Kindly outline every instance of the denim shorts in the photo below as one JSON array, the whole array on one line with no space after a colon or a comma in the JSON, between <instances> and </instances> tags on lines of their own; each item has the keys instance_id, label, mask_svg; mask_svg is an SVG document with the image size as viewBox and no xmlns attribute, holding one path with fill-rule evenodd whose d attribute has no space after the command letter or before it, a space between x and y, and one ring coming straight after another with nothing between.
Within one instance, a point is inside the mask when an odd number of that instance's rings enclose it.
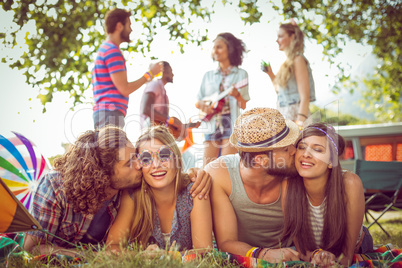
<instances>
[{"instance_id":1,"label":"denim shorts","mask_svg":"<svg viewBox=\"0 0 402 268\"><path fill-rule=\"evenodd\" d=\"M216 128L215 132L210 134L205 134L205 141L217 141L227 139L229 139L232 132L231 123L231 119L230 114L224 114L226 115L222 115L222 123L223 129L219 128L220 127Z\"/></svg>"},{"instance_id":2,"label":"denim shorts","mask_svg":"<svg viewBox=\"0 0 402 268\"><path fill-rule=\"evenodd\" d=\"M367 228L368 227L363 226L364 235L363 240L358 252L360 254L368 253L373 252L373 239Z\"/></svg>"},{"instance_id":3,"label":"denim shorts","mask_svg":"<svg viewBox=\"0 0 402 268\"><path fill-rule=\"evenodd\" d=\"M111 124L123 129L125 124L124 118L125 118L124 114L121 112L116 110L112 111L106 110L98 110L93 113L94 127L96 129L102 128L103 126Z\"/></svg>"}]
</instances>

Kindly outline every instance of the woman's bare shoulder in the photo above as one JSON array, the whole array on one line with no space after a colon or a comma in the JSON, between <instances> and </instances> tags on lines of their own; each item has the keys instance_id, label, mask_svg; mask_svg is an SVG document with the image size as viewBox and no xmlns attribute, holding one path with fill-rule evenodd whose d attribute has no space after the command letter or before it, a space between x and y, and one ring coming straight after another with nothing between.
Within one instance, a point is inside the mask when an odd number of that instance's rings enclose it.
<instances>
[{"instance_id":1,"label":"woman's bare shoulder","mask_svg":"<svg viewBox=\"0 0 402 268\"><path fill-rule=\"evenodd\" d=\"M356 174L350 171L345 171L343 175L343 179L345 186L346 189L351 188L359 188L363 189L363 185L361 180L359 176Z\"/></svg>"}]
</instances>

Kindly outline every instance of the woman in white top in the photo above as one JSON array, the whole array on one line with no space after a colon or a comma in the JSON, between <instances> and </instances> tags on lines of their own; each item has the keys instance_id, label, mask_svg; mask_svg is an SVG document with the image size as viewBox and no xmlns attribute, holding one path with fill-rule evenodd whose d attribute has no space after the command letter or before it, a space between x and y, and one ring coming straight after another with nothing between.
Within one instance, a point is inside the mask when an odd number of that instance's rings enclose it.
<instances>
[{"instance_id":1,"label":"woman in white top","mask_svg":"<svg viewBox=\"0 0 402 268\"><path fill-rule=\"evenodd\" d=\"M315 101L315 86L309 62L303 54L304 50L304 34L293 20L291 23L281 24L279 28L277 42L279 46L279 50L285 52L286 59L275 76L269 64L265 70L269 76L273 83L277 94L277 108L286 119L294 120L299 126L303 126L305 120L310 116L309 103Z\"/></svg>"},{"instance_id":2,"label":"woman in white top","mask_svg":"<svg viewBox=\"0 0 402 268\"><path fill-rule=\"evenodd\" d=\"M229 138L232 132L232 126L240 114L240 109L245 109L247 101L251 99L248 92L248 72L239 67L243 61L243 56L246 51L246 47L243 41L235 37L232 33L219 33L214 42L212 53L213 60L218 62L217 69L211 70L204 75L200 89L197 95L196 107L206 115L202 120L208 123L204 126L205 134L203 165L205 165L222 155L234 154L238 151L230 145ZM221 99L215 107L213 102L217 96L221 94L223 96L225 92L229 92L227 96Z\"/></svg>"},{"instance_id":3,"label":"woman in white top","mask_svg":"<svg viewBox=\"0 0 402 268\"><path fill-rule=\"evenodd\" d=\"M365 200L362 182L358 176L348 171L342 171L339 161L339 156L343 154L345 143L343 138L337 134L332 126L327 124L317 123L305 127L296 143L295 165L300 177L294 177L287 180L286 202L284 212L285 218L283 239L293 238L297 250L301 253L302 259L323 266L332 266L337 260L343 265L350 266L354 253L364 253L373 250L372 239L367 229L363 225L363 220L365 208Z\"/></svg>"}]
</instances>

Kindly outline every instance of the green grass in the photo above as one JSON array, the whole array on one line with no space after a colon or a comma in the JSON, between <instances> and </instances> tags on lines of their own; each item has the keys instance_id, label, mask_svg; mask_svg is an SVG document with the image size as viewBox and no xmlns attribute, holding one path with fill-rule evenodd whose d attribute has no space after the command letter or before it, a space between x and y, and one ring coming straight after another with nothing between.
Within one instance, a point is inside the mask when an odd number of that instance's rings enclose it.
<instances>
[{"instance_id":1,"label":"green grass","mask_svg":"<svg viewBox=\"0 0 402 268\"><path fill-rule=\"evenodd\" d=\"M379 221L381 225L390 235L390 238L383 232L377 224L374 224L369 230L373 238L374 245L382 245L390 243L398 248L402 248L402 210L398 211L388 211L381 217ZM372 212L370 211L376 218L380 214L377 212ZM369 216L369 223L373 221L371 219ZM367 226L368 224L365 220L364 224Z\"/></svg>"},{"instance_id":2,"label":"green grass","mask_svg":"<svg viewBox=\"0 0 402 268\"><path fill-rule=\"evenodd\" d=\"M103 267L108 267L112 268L123 267L201 267L239 267L219 256L209 255L200 257L193 261L188 263L182 263L178 260L173 258L171 255L167 255L163 258L158 257L151 259L144 258L138 249L134 248L118 255L111 254L103 250L96 252L89 250L83 252L86 261L79 263L70 263L66 260L58 259L54 257L50 257L45 261L32 261L28 264L21 258L10 259L9 267ZM369 230L373 237L374 245L382 245L390 243L399 248L402 247L402 211L389 211L379 220L383 227L391 234L389 238L377 225L373 225ZM379 215L375 211L373 214ZM363 224L367 225L367 221Z\"/></svg>"},{"instance_id":3,"label":"green grass","mask_svg":"<svg viewBox=\"0 0 402 268\"><path fill-rule=\"evenodd\" d=\"M175 259L172 255L168 254L163 257L149 258L144 257L138 250L127 251L118 255L112 254L103 250L99 252L88 251L83 252L86 261L81 262L81 264L76 262L74 263L54 257L49 257L47 260L26 262L20 258L12 259L9 263L9 267L103 267L108 267L112 268L123 267L198 267L202 268L213 267L239 267L231 263L230 263L222 257L209 254L202 258L198 257L191 262L183 263L179 260Z\"/></svg>"}]
</instances>

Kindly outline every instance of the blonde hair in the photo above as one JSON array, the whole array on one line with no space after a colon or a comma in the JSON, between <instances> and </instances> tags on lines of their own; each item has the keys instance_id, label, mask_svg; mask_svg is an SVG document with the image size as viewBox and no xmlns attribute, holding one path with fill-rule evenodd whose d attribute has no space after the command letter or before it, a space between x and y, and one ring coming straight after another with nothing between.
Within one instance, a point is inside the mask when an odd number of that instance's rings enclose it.
<instances>
[{"instance_id":1,"label":"blonde hair","mask_svg":"<svg viewBox=\"0 0 402 268\"><path fill-rule=\"evenodd\" d=\"M289 37L293 36L289 46L285 49L285 53L287 57L285 61L281 66L274 80L275 84L285 87L292 74L294 71L294 61L297 55L303 55L304 51L304 38L303 34L298 26L291 23L281 24L279 27L286 31Z\"/></svg>"},{"instance_id":2,"label":"blonde hair","mask_svg":"<svg viewBox=\"0 0 402 268\"><path fill-rule=\"evenodd\" d=\"M145 246L147 243L152 233L154 226L154 206L155 206L153 194L151 188L143 178L140 189L134 193L134 203L135 205L133 223L130 234L131 241L136 241ZM174 155L174 162L175 166L172 168L176 169L175 182L175 196L187 186L190 181L187 174L185 174L182 170L183 165L181 153L176 143L174 138L165 126L155 126L150 128L139 137L136 143L135 148L137 155L139 152L139 148L144 142L152 140L157 140L170 148Z\"/></svg>"}]
</instances>

